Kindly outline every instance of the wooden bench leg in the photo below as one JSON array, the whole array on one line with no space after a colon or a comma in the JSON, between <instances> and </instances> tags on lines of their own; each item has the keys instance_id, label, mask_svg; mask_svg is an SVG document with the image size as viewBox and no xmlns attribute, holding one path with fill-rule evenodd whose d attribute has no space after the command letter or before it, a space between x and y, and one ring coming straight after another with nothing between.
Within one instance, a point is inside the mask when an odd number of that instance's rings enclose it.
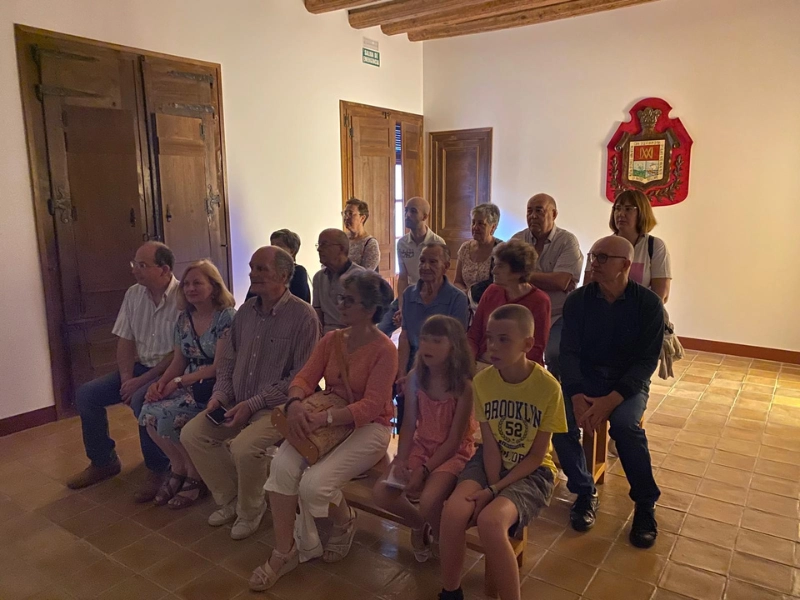
<instances>
[{"instance_id":1,"label":"wooden bench leg","mask_svg":"<svg viewBox=\"0 0 800 600\"><path fill-rule=\"evenodd\" d=\"M584 429L583 434L583 448L588 469L592 475L596 484L603 484L606 467L607 457L608 435L608 425L605 421L596 431L588 431Z\"/></svg>"}]
</instances>

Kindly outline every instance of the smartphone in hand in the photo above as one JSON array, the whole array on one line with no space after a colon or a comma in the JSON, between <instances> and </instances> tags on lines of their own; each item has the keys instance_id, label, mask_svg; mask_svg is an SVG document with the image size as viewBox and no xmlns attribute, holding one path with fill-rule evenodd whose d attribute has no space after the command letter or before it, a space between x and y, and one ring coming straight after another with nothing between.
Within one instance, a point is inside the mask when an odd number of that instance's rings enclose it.
<instances>
[{"instance_id":1,"label":"smartphone in hand","mask_svg":"<svg viewBox=\"0 0 800 600\"><path fill-rule=\"evenodd\" d=\"M225 414L227 411L227 409L221 406L205 415L214 425L221 425L225 420Z\"/></svg>"}]
</instances>

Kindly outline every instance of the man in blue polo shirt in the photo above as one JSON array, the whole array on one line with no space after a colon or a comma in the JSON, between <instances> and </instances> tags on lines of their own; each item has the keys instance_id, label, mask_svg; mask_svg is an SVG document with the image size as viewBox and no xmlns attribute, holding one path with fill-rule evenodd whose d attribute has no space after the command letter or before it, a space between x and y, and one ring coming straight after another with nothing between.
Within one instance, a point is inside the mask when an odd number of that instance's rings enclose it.
<instances>
[{"instance_id":1,"label":"man in blue polo shirt","mask_svg":"<svg viewBox=\"0 0 800 600\"><path fill-rule=\"evenodd\" d=\"M444 315L453 317L460 321L466 330L468 319L468 299L463 292L451 284L445 275L450 266L450 252L446 244L439 242L423 243L419 259L419 279L415 285L404 289L401 309L402 313L402 329L399 341L398 389L402 390L407 372L411 369L418 346L421 328L426 319L433 315ZM398 424L402 423L402 404L398 402Z\"/></svg>"}]
</instances>

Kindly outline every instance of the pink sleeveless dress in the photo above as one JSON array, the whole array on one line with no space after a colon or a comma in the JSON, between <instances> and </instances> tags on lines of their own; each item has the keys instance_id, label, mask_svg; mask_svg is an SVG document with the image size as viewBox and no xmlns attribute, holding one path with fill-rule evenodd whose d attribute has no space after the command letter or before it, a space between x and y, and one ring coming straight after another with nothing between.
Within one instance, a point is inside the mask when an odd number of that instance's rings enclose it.
<instances>
[{"instance_id":1,"label":"pink sleeveless dress","mask_svg":"<svg viewBox=\"0 0 800 600\"><path fill-rule=\"evenodd\" d=\"M424 390L417 388L417 425L408 462L408 466L412 471L426 462L446 440L450 432L457 405L457 398L449 396L444 400L434 400L429 397ZM455 455L436 468L433 472L444 472L458 476L475 451L474 436L478 426L471 411L468 424L461 443Z\"/></svg>"}]
</instances>

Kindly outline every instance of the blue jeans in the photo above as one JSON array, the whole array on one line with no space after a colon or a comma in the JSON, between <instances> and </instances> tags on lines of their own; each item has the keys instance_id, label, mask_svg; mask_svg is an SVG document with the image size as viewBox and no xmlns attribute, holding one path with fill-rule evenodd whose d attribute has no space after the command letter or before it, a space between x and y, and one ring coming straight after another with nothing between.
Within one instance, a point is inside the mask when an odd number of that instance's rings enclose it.
<instances>
[{"instance_id":1,"label":"blue jeans","mask_svg":"<svg viewBox=\"0 0 800 600\"><path fill-rule=\"evenodd\" d=\"M648 401L648 395L642 392L626 399L611 413L608 420L610 425L609 434L616 443L618 455L630 485L630 497L637 504L654 505L660 496L660 491L654 479L647 439L644 431L639 425ZM593 475L588 471L584 452L580 440L571 400L565 397L565 404L568 428L567 433L553 435L552 440L562 468L568 478L568 488L570 492L581 495L595 493ZM590 390L589 395L603 396L607 391Z\"/></svg>"},{"instance_id":2,"label":"blue jeans","mask_svg":"<svg viewBox=\"0 0 800 600\"><path fill-rule=\"evenodd\" d=\"M559 363L560 347L563 325L563 316L551 325L548 342L545 351L545 363L549 372L560 382L560 374Z\"/></svg>"},{"instance_id":3,"label":"blue jeans","mask_svg":"<svg viewBox=\"0 0 800 600\"><path fill-rule=\"evenodd\" d=\"M386 336L391 338L392 335L397 328L392 322L395 314L399 309L398 299L394 299L378 325L378 329L383 332Z\"/></svg>"},{"instance_id":4,"label":"blue jeans","mask_svg":"<svg viewBox=\"0 0 800 600\"><path fill-rule=\"evenodd\" d=\"M121 378L119 372L116 371L86 383L78 388L76 398L76 406L80 414L84 445L87 456L94 465L100 467L107 465L115 459L115 441L110 439L106 407L123 402L120 395ZM155 472L165 471L169 465L169 460L150 437L145 427L139 426L140 444L145 463L148 469ZM130 405L137 419L141 411L147 386L143 386L134 393ZM138 377L150 370L137 362L134 366L134 376Z\"/></svg>"}]
</instances>

